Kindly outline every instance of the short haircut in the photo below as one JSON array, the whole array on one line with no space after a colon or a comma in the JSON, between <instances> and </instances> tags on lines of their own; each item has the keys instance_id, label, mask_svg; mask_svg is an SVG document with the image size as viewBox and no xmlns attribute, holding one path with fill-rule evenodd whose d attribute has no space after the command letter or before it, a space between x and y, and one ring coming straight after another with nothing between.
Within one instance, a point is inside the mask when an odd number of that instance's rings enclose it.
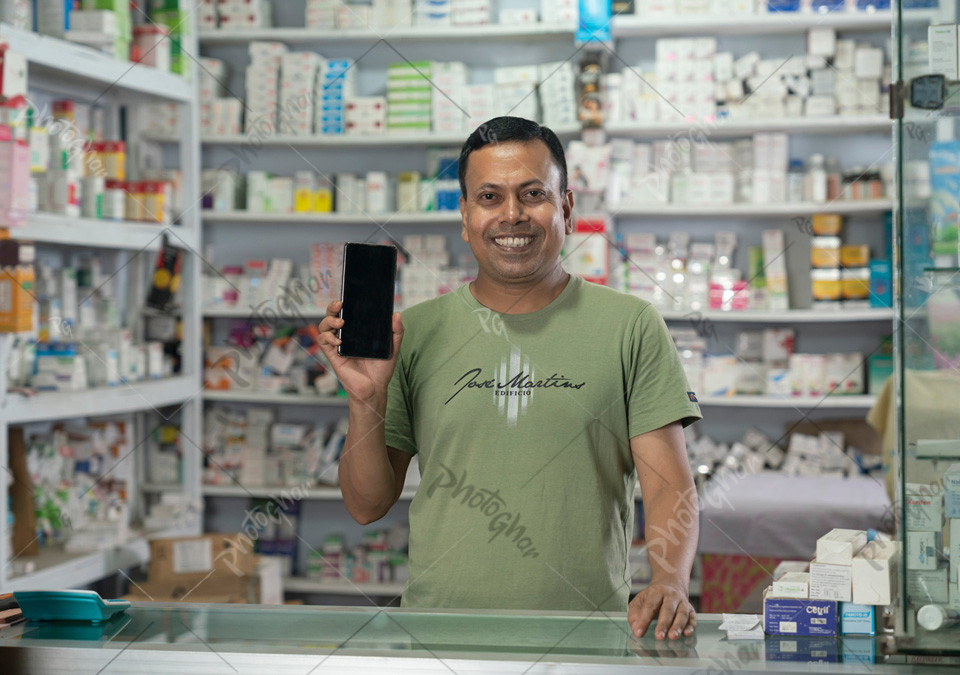
<instances>
[{"instance_id":1,"label":"short haircut","mask_svg":"<svg viewBox=\"0 0 960 675\"><path fill-rule=\"evenodd\" d=\"M561 195L567 191L567 166L563 147L556 134L549 128L527 119L509 116L500 116L487 121L472 132L463 145L459 156L458 175L461 192L466 197L465 177L469 155L474 151L490 144L501 142L522 142L542 141L548 148L560 172L560 185Z\"/></svg>"}]
</instances>

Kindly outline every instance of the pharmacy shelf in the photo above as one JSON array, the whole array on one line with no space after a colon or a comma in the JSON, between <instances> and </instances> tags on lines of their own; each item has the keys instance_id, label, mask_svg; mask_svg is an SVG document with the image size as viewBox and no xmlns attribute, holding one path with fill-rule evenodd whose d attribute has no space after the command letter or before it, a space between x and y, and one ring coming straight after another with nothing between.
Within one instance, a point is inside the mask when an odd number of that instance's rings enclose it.
<instances>
[{"instance_id":1,"label":"pharmacy shelf","mask_svg":"<svg viewBox=\"0 0 960 675\"><path fill-rule=\"evenodd\" d=\"M184 103L193 100L193 85L178 75L147 66L119 60L89 47L15 28L6 24L0 24L0 37L8 43L10 50L24 56L29 64L28 78L31 86L50 82L60 92L66 87L73 87L79 84L88 87L102 87L101 97L110 94L111 90L141 97L145 95L164 100Z\"/></svg>"},{"instance_id":2,"label":"pharmacy shelf","mask_svg":"<svg viewBox=\"0 0 960 675\"><path fill-rule=\"evenodd\" d=\"M42 392L28 398L18 393L6 393L0 408L9 424L20 424L37 421L115 415L154 409L188 401L199 394L194 376L178 376L162 380L138 382L115 387L86 389L74 392Z\"/></svg>"},{"instance_id":3,"label":"pharmacy shelf","mask_svg":"<svg viewBox=\"0 0 960 675\"><path fill-rule=\"evenodd\" d=\"M835 395L815 397L794 397L752 396L743 396L715 397L703 396L699 398L699 406L720 407L786 408L791 409L815 409L819 410L838 409L870 409L876 401L876 396L866 395Z\"/></svg>"},{"instance_id":4,"label":"pharmacy shelf","mask_svg":"<svg viewBox=\"0 0 960 675\"><path fill-rule=\"evenodd\" d=\"M167 235L169 244L181 248L197 250L197 237L195 232L179 226L169 226L130 221L114 221L98 219L76 218L53 214L38 213L29 215L24 226L12 229L12 237L40 243L150 251L158 250L161 246L163 233Z\"/></svg>"},{"instance_id":5,"label":"pharmacy shelf","mask_svg":"<svg viewBox=\"0 0 960 675\"><path fill-rule=\"evenodd\" d=\"M352 214L330 213L260 213L244 211L204 211L202 218L204 223L251 223L276 224L331 225L431 225L435 224L442 225L460 224L461 218L458 209L449 211L373 213Z\"/></svg>"},{"instance_id":6,"label":"pharmacy shelf","mask_svg":"<svg viewBox=\"0 0 960 675\"><path fill-rule=\"evenodd\" d=\"M633 15L620 15L613 17L611 28L614 38L713 35L758 35L803 33L812 28L832 28L838 31L864 31L889 30L892 23L892 12L888 10L872 12L838 12L823 14L788 12L769 14L718 16L711 15L669 18L650 18Z\"/></svg>"},{"instance_id":7,"label":"pharmacy shelf","mask_svg":"<svg viewBox=\"0 0 960 675\"><path fill-rule=\"evenodd\" d=\"M801 117L783 117L774 119L752 118L722 120L714 123L696 122L606 123L604 128L608 136L651 139L666 138L678 134L687 134L692 141L703 138L721 138L746 137L763 132L785 132L793 134L811 134L818 135L872 132L891 133L892 121L884 115L850 115L844 116Z\"/></svg>"},{"instance_id":8,"label":"pharmacy shelf","mask_svg":"<svg viewBox=\"0 0 960 675\"><path fill-rule=\"evenodd\" d=\"M234 485L202 485L202 495L209 497L273 498L282 496L289 499L296 494L303 494L305 500L331 501L342 501L343 497L339 487L319 487L306 490L296 489L296 493L292 492L295 488L294 486L256 486ZM409 488L405 487L400 496L400 500L411 500L416 493L416 487ZM151 486L157 488L152 491L165 491L175 489L177 486Z\"/></svg>"},{"instance_id":9,"label":"pharmacy shelf","mask_svg":"<svg viewBox=\"0 0 960 675\"><path fill-rule=\"evenodd\" d=\"M80 588L117 573L117 571L144 564L150 560L149 540L154 538L196 534L188 529L175 529L148 534L141 533L131 537L125 544L105 550L89 553L67 553L60 544L42 548L39 556L21 559L34 562L36 571L8 579L3 591L8 592L27 590L61 590L71 588Z\"/></svg>"},{"instance_id":10,"label":"pharmacy shelf","mask_svg":"<svg viewBox=\"0 0 960 675\"><path fill-rule=\"evenodd\" d=\"M663 318L668 321L715 322L748 323L838 323L884 321L892 321L894 317L893 308L872 308L868 309L841 309L833 311L806 309L787 310L782 312L762 311L699 311L693 310L671 311L661 311Z\"/></svg>"},{"instance_id":11,"label":"pharmacy shelf","mask_svg":"<svg viewBox=\"0 0 960 675\"><path fill-rule=\"evenodd\" d=\"M396 42L460 41L541 40L563 38L572 41L576 28L574 24L556 23L513 24L495 24L471 26L445 26L441 28L433 28L422 26L399 26L376 29L327 29L286 27L237 30L209 30L198 33L201 46L246 44L251 41L274 41L289 44L304 44L327 45L333 43L360 42L383 40L389 44Z\"/></svg>"},{"instance_id":12,"label":"pharmacy shelf","mask_svg":"<svg viewBox=\"0 0 960 675\"><path fill-rule=\"evenodd\" d=\"M294 312L281 312L272 307L258 308L228 307L230 308L210 308L203 311L204 318L227 318L246 319L252 321L272 322L286 319L292 321L303 319L321 319L326 316L326 309L312 308L306 309L297 307ZM269 310L268 314L264 314L265 310Z\"/></svg>"},{"instance_id":13,"label":"pharmacy shelf","mask_svg":"<svg viewBox=\"0 0 960 675\"><path fill-rule=\"evenodd\" d=\"M629 206L611 211L614 217L639 219L644 218L677 218L681 217L712 218L736 217L740 218L805 217L820 213L828 213L846 215L860 215L879 214L893 209L892 201L888 199L873 199L871 200L839 200L826 203L797 202L789 203L754 204L750 203L709 206L686 206L666 204L652 204L648 206Z\"/></svg>"},{"instance_id":14,"label":"pharmacy shelf","mask_svg":"<svg viewBox=\"0 0 960 675\"><path fill-rule=\"evenodd\" d=\"M470 133L469 131L455 133L393 134L369 135L322 135L306 136L284 135L264 135L248 136L244 134L202 137L202 145L207 146L241 146L252 142L259 146L267 146L305 148L347 147L367 147L378 149L389 146L453 146L459 148ZM557 126L553 129L560 138L571 138L580 135L582 128L578 125ZM159 142L176 142L177 139L153 136L148 139Z\"/></svg>"},{"instance_id":15,"label":"pharmacy shelf","mask_svg":"<svg viewBox=\"0 0 960 675\"><path fill-rule=\"evenodd\" d=\"M294 394L266 393L255 391L232 391L204 390L203 395L204 401L225 402L259 403L266 404L284 404L338 406L347 406L347 397L314 396Z\"/></svg>"},{"instance_id":16,"label":"pharmacy shelf","mask_svg":"<svg viewBox=\"0 0 960 675\"><path fill-rule=\"evenodd\" d=\"M407 584L403 582L367 583L352 584L346 581L330 581L316 580L303 577L285 577L283 581L284 592L345 595L356 596L390 596L395 597L401 595Z\"/></svg>"}]
</instances>

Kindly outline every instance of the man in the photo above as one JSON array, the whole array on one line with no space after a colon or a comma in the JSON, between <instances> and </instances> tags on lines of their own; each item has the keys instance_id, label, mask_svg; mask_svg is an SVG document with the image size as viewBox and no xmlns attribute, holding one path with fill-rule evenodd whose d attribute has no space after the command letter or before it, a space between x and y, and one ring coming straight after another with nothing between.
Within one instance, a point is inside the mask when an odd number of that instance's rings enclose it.
<instances>
[{"instance_id":1,"label":"man","mask_svg":"<svg viewBox=\"0 0 960 675\"><path fill-rule=\"evenodd\" d=\"M339 469L343 497L350 514L363 525L381 518L399 498L411 456L419 453L422 483L410 507L410 582L402 598L403 606L625 611L633 631L641 637L656 617L658 640L692 634L697 621L687 595L698 532L696 513L687 512L693 489L681 427L701 417L662 319L646 301L572 277L562 269L560 253L566 235L573 231L573 194L567 188L564 151L553 131L521 118L499 117L483 125L468 138L460 154L462 236L480 264L475 282L393 316L394 357L387 361L347 359L337 356L340 302L331 303L321 325L321 345L349 396L349 429ZM632 532L635 476L639 476L651 544L652 583L629 604L628 554Z\"/></svg>"}]
</instances>

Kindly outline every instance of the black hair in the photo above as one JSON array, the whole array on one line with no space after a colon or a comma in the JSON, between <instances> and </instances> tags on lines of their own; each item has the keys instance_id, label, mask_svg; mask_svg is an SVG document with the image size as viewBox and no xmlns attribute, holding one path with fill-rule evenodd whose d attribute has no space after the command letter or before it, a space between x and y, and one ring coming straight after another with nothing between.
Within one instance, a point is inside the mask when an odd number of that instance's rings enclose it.
<instances>
[{"instance_id":1,"label":"black hair","mask_svg":"<svg viewBox=\"0 0 960 675\"><path fill-rule=\"evenodd\" d=\"M563 147L556 134L549 128L527 119L509 116L500 116L492 119L482 124L472 132L463 145L459 156L458 175L461 193L466 196L465 177L468 157L472 152L490 144L501 142L528 142L540 140L547 146L560 172L560 185L561 195L567 191L567 166Z\"/></svg>"}]
</instances>

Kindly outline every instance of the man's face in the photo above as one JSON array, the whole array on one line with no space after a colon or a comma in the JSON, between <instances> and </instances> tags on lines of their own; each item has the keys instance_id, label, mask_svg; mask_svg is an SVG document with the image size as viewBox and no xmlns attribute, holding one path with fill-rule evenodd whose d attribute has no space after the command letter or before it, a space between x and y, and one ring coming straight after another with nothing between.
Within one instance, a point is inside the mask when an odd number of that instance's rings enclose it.
<instances>
[{"instance_id":1,"label":"man's face","mask_svg":"<svg viewBox=\"0 0 960 675\"><path fill-rule=\"evenodd\" d=\"M491 143L470 154L465 175L466 194L461 197L462 237L469 244L479 264L479 274L499 284L536 283L556 269L565 236L573 231L572 210L573 200L571 191L560 193L560 172L546 144L538 141Z\"/></svg>"}]
</instances>

